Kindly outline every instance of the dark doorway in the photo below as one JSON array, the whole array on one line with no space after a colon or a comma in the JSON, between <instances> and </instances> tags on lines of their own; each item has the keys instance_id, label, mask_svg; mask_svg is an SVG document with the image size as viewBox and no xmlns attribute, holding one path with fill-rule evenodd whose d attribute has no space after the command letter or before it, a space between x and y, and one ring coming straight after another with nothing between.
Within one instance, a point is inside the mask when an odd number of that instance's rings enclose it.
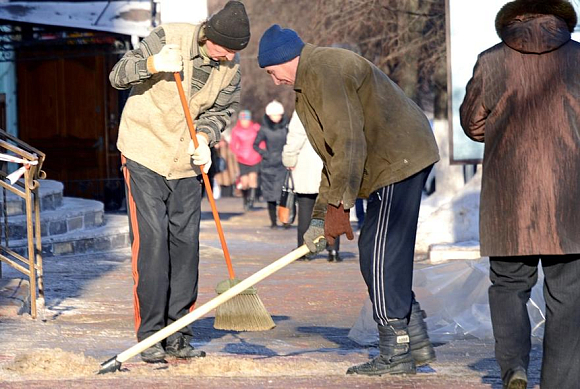
<instances>
[{"instance_id":1,"label":"dark doorway","mask_svg":"<svg viewBox=\"0 0 580 389\"><path fill-rule=\"evenodd\" d=\"M64 183L64 195L94 199L104 202L107 210L115 210L121 206L125 194L120 171L120 156L115 145L117 136L119 116L119 93L110 86L107 75L119 56L108 49L108 45L89 44L72 46L33 46L20 49L17 56L18 138L47 154L44 166L48 178Z\"/></svg>"}]
</instances>

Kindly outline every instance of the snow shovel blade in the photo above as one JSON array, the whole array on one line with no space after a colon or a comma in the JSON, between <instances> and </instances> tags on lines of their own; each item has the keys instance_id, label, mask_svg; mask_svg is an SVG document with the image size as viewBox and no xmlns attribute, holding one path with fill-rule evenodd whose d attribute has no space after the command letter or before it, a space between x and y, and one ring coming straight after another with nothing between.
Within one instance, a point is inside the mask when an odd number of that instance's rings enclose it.
<instances>
[{"instance_id":1,"label":"snow shovel blade","mask_svg":"<svg viewBox=\"0 0 580 389\"><path fill-rule=\"evenodd\" d=\"M245 279L226 291L167 326L126 350L103 363L99 374L103 374L116 371L121 369L121 364L131 358L186 326L232 298L243 292L265 278L269 276L303 256L310 252L306 245L301 246ZM316 239L322 239L322 237Z\"/></svg>"},{"instance_id":2,"label":"snow shovel blade","mask_svg":"<svg viewBox=\"0 0 580 389\"><path fill-rule=\"evenodd\" d=\"M121 362L117 361L117 355L114 356L114 357L106 361L101 364L101 368L97 374L99 375L108 373L112 373L118 371L120 371L121 367Z\"/></svg>"}]
</instances>

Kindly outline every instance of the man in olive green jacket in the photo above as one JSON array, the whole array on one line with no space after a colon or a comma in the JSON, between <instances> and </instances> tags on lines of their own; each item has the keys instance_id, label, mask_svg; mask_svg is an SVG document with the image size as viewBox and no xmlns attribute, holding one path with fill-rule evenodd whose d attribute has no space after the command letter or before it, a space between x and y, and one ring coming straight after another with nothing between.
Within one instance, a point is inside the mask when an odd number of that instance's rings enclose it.
<instances>
[{"instance_id":1,"label":"man in olive green jacket","mask_svg":"<svg viewBox=\"0 0 580 389\"><path fill-rule=\"evenodd\" d=\"M306 129L308 138L324 163L319 193L313 212L311 225L303 237L311 252L323 251L327 240L330 244L344 232L350 240L354 238L349 219L349 211L354 205L357 197L368 198L367 214L359 240L361 269L373 306L373 316L378 325L380 355L372 361L349 368L346 374L361 374L370 375L415 373L417 364L426 364L436 358L428 337L422 312L412 293L412 275L417 223L423 186L433 164L439 160L438 149L428 121L421 109L392 81L379 69L361 56L343 49L319 47L303 43L295 31L274 25L265 32L260 41L258 62L271 76L275 84L293 85L296 95L296 110ZM326 238L315 242L320 235Z\"/></svg>"}]
</instances>

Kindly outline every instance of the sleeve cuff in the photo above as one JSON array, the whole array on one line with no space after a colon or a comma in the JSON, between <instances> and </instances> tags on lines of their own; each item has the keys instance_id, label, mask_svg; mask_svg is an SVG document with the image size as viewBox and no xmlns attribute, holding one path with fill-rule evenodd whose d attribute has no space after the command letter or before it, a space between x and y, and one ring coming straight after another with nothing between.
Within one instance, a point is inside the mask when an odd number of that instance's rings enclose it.
<instances>
[{"instance_id":1,"label":"sleeve cuff","mask_svg":"<svg viewBox=\"0 0 580 389\"><path fill-rule=\"evenodd\" d=\"M312 218L310 224L311 226L323 228L325 223L324 220L320 219L316 219Z\"/></svg>"},{"instance_id":2,"label":"sleeve cuff","mask_svg":"<svg viewBox=\"0 0 580 389\"><path fill-rule=\"evenodd\" d=\"M282 161L284 166L288 168L291 168L296 166L297 162L297 156L293 155L288 155L283 153L282 156Z\"/></svg>"},{"instance_id":3,"label":"sleeve cuff","mask_svg":"<svg viewBox=\"0 0 580 389\"><path fill-rule=\"evenodd\" d=\"M218 139L214 139L213 136L213 132L209 129L203 127L201 128L196 128L196 132L204 134L207 137L209 146L212 147L220 140Z\"/></svg>"}]
</instances>

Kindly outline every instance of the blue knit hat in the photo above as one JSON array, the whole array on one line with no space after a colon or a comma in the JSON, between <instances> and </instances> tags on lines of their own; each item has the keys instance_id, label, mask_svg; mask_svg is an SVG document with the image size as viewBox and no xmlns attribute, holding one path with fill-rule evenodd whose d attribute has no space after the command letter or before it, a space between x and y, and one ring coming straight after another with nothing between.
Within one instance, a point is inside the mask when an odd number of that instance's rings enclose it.
<instances>
[{"instance_id":1,"label":"blue knit hat","mask_svg":"<svg viewBox=\"0 0 580 389\"><path fill-rule=\"evenodd\" d=\"M279 25L275 24L265 31L259 42L259 46L258 61L261 68L269 66L278 65L289 61L300 55L304 43L295 31L290 29L282 29Z\"/></svg>"}]
</instances>

